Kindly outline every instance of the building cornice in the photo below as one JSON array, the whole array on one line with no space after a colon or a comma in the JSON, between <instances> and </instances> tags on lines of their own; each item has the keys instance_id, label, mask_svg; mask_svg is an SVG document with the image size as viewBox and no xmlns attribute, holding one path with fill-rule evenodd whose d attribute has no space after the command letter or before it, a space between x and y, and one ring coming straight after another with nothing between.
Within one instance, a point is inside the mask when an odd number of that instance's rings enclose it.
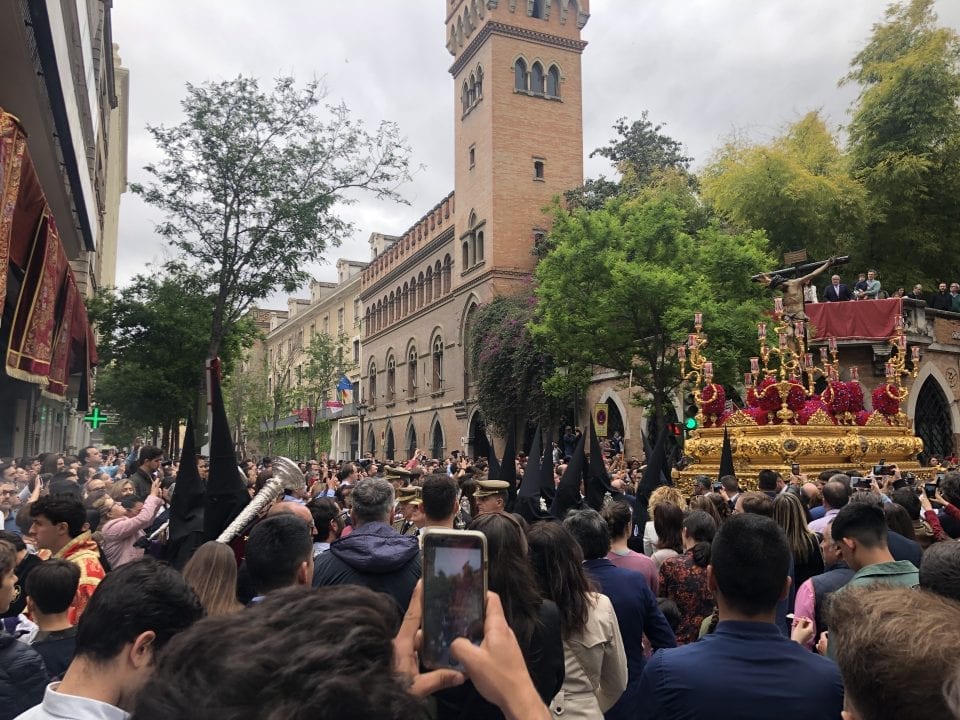
<instances>
[{"instance_id":1,"label":"building cornice","mask_svg":"<svg viewBox=\"0 0 960 720\"><path fill-rule=\"evenodd\" d=\"M360 298L363 303L372 295L377 295L382 289L392 287L397 278L403 278L410 269L417 267L424 258L455 238L455 225L451 224L441 233L427 243L421 246L412 254L407 257L403 261L361 292Z\"/></svg>"},{"instance_id":2,"label":"building cornice","mask_svg":"<svg viewBox=\"0 0 960 720\"><path fill-rule=\"evenodd\" d=\"M522 28L498 22L487 22L476 36L464 50L450 68L449 71L455 78L460 72L472 59L484 42L492 35L514 38L560 49L581 53L587 45L586 41L565 38L547 33Z\"/></svg>"}]
</instances>

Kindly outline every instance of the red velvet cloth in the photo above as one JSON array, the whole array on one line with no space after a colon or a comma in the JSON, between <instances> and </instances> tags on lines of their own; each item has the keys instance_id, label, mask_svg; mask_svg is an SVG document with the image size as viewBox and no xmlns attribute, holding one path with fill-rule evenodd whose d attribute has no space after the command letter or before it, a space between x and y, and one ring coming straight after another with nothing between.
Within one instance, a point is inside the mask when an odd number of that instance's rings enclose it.
<instances>
[{"instance_id":1,"label":"red velvet cloth","mask_svg":"<svg viewBox=\"0 0 960 720\"><path fill-rule=\"evenodd\" d=\"M891 298L890 299L832 302L805 305L804 310L809 319L810 340L821 340L831 337L841 340L887 340L896 334L896 321L898 316L902 315L902 298Z\"/></svg>"},{"instance_id":2,"label":"red velvet cloth","mask_svg":"<svg viewBox=\"0 0 960 720\"><path fill-rule=\"evenodd\" d=\"M0 111L0 314L2 312L6 294L8 275L8 266L11 256L11 242L14 220L17 211L23 167L23 161L26 156L26 136L11 114Z\"/></svg>"},{"instance_id":3,"label":"red velvet cloth","mask_svg":"<svg viewBox=\"0 0 960 720\"><path fill-rule=\"evenodd\" d=\"M85 328L79 327L82 321L77 312L83 301L72 274L67 274L64 291L64 301L61 319L55 338L48 382L43 394L58 399L65 398L69 380L71 357L77 354L76 350L85 351L86 337ZM74 339L78 329L82 331L80 337Z\"/></svg>"}]
</instances>

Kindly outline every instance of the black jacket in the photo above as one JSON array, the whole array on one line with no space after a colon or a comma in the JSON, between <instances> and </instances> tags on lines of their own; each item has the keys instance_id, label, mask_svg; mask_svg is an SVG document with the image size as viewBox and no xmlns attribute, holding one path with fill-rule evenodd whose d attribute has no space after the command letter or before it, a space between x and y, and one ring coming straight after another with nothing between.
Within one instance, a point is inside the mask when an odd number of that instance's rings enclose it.
<instances>
[{"instance_id":1,"label":"black jacket","mask_svg":"<svg viewBox=\"0 0 960 720\"><path fill-rule=\"evenodd\" d=\"M50 679L42 658L37 652L28 645L7 634L2 634L0 638L0 720L11 720L23 712L42 702L46 686Z\"/></svg>"},{"instance_id":2,"label":"black jacket","mask_svg":"<svg viewBox=\"0 0 960 720\"><path fill-rule=\"evenodd\" d=\"M329 551L321 554L316 560L312 584L314 588L331 585L356 584L390 595L396 603L399 611L398 622L406 611L415 585L421 574L419 541L415 536L402 536L389 525L379 522L372 522L353 529L351 534L332 543Z\"/></svg>"}]
</instances>

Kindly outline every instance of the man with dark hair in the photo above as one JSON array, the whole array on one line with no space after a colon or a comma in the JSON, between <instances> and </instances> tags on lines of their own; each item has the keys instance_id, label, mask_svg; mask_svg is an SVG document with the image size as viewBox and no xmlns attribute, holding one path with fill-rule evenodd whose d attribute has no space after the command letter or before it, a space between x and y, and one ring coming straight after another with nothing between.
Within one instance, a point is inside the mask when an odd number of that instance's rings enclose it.
<instances>
[{"instance_id":1,"label":"man with dark hair","mask_svg":"<svg viewBox=\"0 0 960 720\"><path fill-rule=\"evenodd\" d=\"M821 518L811 521L808 527L811 532L822 533L825 526L834 520L840 509L848 504L851 493L848 477L835 475L822 487L824 513ZM838 477L846 478L846 482L840 481Z\"/></svg>"},{"instance_id":2,"label":"man with dark hair","mask_svg":"<svg viewBox=\"0 0 960 720\"><path fill-rule=\"evenodd\" d=\"M77 592L68 612L69 621L75 625L82 615L89 600L105 576L104 569L100 561L100 550L89 531L84 531L86 512L82 503L77 499L65 497L46 496L41 498L30 506L30 515L33 520L30 534L35 538L39 548L49 550L54 558L67 560L76 564L81 574Z\"/></svg>"},{"instance_id":3,"label":"man with dark hair","mask_svg":"<svg viewBox=\"0 0 960 720\"><path fill-rule=\"evenodd\" d=\"M339 538L344 526L340 514L340 510L332 499L325 497L319 497L308 503L307 508L312 515L316 534L313 547L314 559L321 554L328 551L332 542Z\"/></svg>"},{"instance_id":4,"label":"man with dark hair","mask_svg":"<svg viewBox=\"0 0 960 720\"><path fill-rule=\"evenodd\" d=\"M947 598L960 602L960 542L941 542L933 545L924 553L919 570L919 586Z\"/></svg>"},{"instance_id":5,"label":"man with dark hair","mask_svg":"<svg viewBox=\"0 0 960 720\"><path fill-rule=\"evenodd\" d=\"M7 480L5 476L0 476L0 517L2 517L3 523L0 529L19 534L19 529L16 523L16 518L17 512L21 504L21 500L17 490L14 480Z\"/></svg>"},{"instance_id":6,"label":"man with dark hair","mask_svg":"<svg viewBox=\"0 0 960 720\"><path fill-rule=\"evenodd\" d=\"M694 644L655 653L644 671L640 691L647 700L646 718L710 718L714 720L738 720L742 718L776 718L780 720L806 720L810 718L838 718L843 705L843 687L835 664L810 652L783 635L776 624L776 605L788 595L791 554L785 534L772 519L749 513L735 515L723 522L713 541L707 575L708 586L715 596L720 619L715 631ZM729 677L763 679L739 684L731 691Z\"/></svg>"},{"instance_id":7,"label":"man with dark hair","mask_svg":"<svg viewBox=\"0 0 960 720\"><path fill-rule=\"evenodd\" d=\"M810 578L801 584L797 591L794 606L794 619L792 625L794 629L805 623L811 623L812 633L809 638L799 640L810 649L814 648L823 632L827 630L826 615L825 611L829 596L847 584L852 577L854 572L841 557L836 544L833 540L830 525L824 528L820 545L823 557L825 572Z\"/></svg>"},{"instance_id":8,"label":"man with dark hair","mask_svg":"<svg viewBox=\"0 0 960 720\"><path fill-rule=\"evenodd\" d=\"M143 559L128 564L110 574L103 582L93 597L77 628L75 656L62 681L48 686L42 704L22 714L17 720L61 720L65 718L97 718L125 720L133 709L139 692L152 673L159 655L171 638L201 618L203 610L199 600L177 571L152 559Z\"/></svg>"},{"instance_id":9,"label":"man with dark hair","mask_svg":"<svg viewBox=\"0 0 960 720\"><path fill-rule=\"evenodd\" d=\"M411 536L402 536L390 526L393 517L394 493L392 485L384 478L364 478L358 482L352 493L351 517L353 529L351 534L332 543L329 552L323 553L316 560L312 587L348 584L358 584L391 595L401 610L407 607L414 587L421 574L418 539Z\"/></svg>"},{"instance_id":10,"label":"man with dark hair","mask_svg":"<svg viewBox=\"0 0 960 720\"><path fill-rule=\"evenodd\" d=\"M831 526L833 540L837 545L842 557L855 572L848 585L854 587L873 584L879 582L910 587L917 585L919 581L917 566L906 560L895 560L888 546L888 531L883 510L875 504L856 502L849 504L840 510Z\"/></svg>"},{"instance_id":11,"label":"man with dark hair","mask_svg":"<svg viewBox=\"0 0 960 720\"><path fill-rule=\"evenodd\" d=\"M145 446L140 449L138 460L138 468L129 478L134 485L136 494L144 502L150 494L152 484L163 460L163 450L152 446Z\"/></svg>"},{"instance_id":12,"label":"man with dark hair","mask_svg":"<svg viewBox=\"0 0 960 720\"><path fill-rule=\"evenodd\" d=\"M736 502L740 494L740 489L738 479L733 475L725 475L719 479L723 489L723 491L726 495L726 499L730 512L735 508Z\"/></svg>"},{"instance_id":13,"label":"man with dark hair","mask_svg":"<svg viewBox=\"0 0 960 720\"><path fill-rule=\"evenodd\" d=\"M645 661L641 637L646 634L654 649L676 647L676 639L645 578L641 573L615 566L606 556L611 544L607 523L597 511L589 509L570 512L563 523L576 539L584 554L584 568L603 594L608 596L615 610L627 660L628 678L627 687L616 704L604 714L606 720L632 720L639 717L647 717L645 694L641 692L640 683Z\"/></svg>"},{"instance_id":14,"label":"man with dark hair","mask_svg":"<svg viewBox=\"0 0 960 720\"><path fill-rule=\"evenodd\" d=\"M103 463L102 455L100 450L94 446L86 446L80 451L79 458L83 466L93 469L94 471L98 471Z\"/></svg>"},{"instance_id":15,"label":"man with dark hair","mask_svg":"<svg viewBox=\"0 0 960 720\"><path fill-rule=\"evenodd\" d=\"M939 484L939 491L943 498L948 503L956 507L960 507L960 472L952 470L945 473ZM941 510L938 514L943 529L951 538L960 539L960 521L945 510Z\"/></svg>"},{"instance_id":16,"label":"man with dark hair","mask_svg":"<svg viewBox=\"0 0 960 720\"><path fill-rule=\"evenodd\" d=\"M951 680L956 681L957 669L956 650L960 642L960 626L957 622L960 606L956 603L932 593L900 587L856 588L835 595L830 608L831 644L837 643L837 663L842 674L846 696L843 720L922 720L956 718L945 695Z\"/></svg>"},{"instance_id":17,"label":"man with dark hair","mask_svg":"<svg viewBox=\"0 0 960 720\"><path fill-rule=\"evenodd\" d=\"M414 521L421 529L425 527L437 527L449 529L453 529L455 519L460 509L459 502L459 488L456 480L445 474L435 473L426 476L421 487L420 498L421 504L414 514Z\"/></svg>"},{"instance_id":18,"label":"man with dark hair","mask_svg":"<svg viewBox=\"0 0 960 720\"><path fill-rule=\"evenodd\" d=\"M782 490L784 485L781 475L776 471L769 469L763 469L758 474L758 490L772 498L776 496L780 490Z\"/></svg>"},{"instance_id":19,"label":"man with dark hair","mask_svg":"<svg viewBox=\"0 0 960 720\"><path fill-rule=\"evenodd\" d=\"M77 590L80 578L79 568L73 563L64 560L52 559L43 562L30 573L25 585L27 611L39 629L32 641L32 647L41 655L51 677L55 679L62 677L74 656L76 627L71 624L68 617L68 610Z\"/></svg>"},{"instance_id":20,"label":"man with dark hair","mask_svg":"<svg viewBox=\"0 0 960 720\"><path fill-rule=\"evenodd\" d=\"M289 513L282 513L264 519L253 528L246 545L245 563L254 588L258 594L251 602L259 602L270 592L292 585L309 585L313 575L313 548L312 535L308 524L301 518Z\"/></svg>"},{"instance_id":21,"label":"man with dark hair","mask_svg":"<svg viewBox=\"0 0 960 720\"><path fill-rule=\"evenodd\" d=\"M768 494L760 492L748 492L740 494L734 508L734 514L749 513L769 517L773 517L773 498Z\"/></svg>"}]
</instances>

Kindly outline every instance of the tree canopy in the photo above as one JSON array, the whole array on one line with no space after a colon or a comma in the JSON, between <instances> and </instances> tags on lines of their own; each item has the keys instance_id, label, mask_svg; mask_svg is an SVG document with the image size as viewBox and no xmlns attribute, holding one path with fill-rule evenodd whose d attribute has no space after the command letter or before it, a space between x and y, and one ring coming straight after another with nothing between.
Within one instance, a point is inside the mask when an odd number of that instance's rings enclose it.
<instances>
[{"instance_id":1,"label":"tree canopy","mask_svg":"<svg viewBox=\"0 0 960 720\"><path fill-rule=\"evenodd\" d=\"M144 168L152 179L146 184L131 184L131 189L164 214L156 230L180 252L175 264L197 273L215 301L208 317L208 355L216 356L229 329L253 303L280 288L291 293L307 280L306 262L319 260L326 249L337 244L353 228L336 213L337 206L354 201L353 191L369 191L382 198L400 200L396 188L408 178L408 152L394 123L384 122L372 133L342 105L327 106L324 120L318 112L325 94L316 80L299 89L291 77L278 78L270 90L262 90L258 80L241 76L231 80L187 86L187 95L182 104L185 121L172 127L147 126L163 155L162 161Z\"/></svg>"},{"instance_id":2,"label":"tree canopy","mask_svg":"<svg viewBox=\"0 0 960 720\"><path fill-rule=\"evenodd\" d=\"M758 231L736 234L725 232L714 222L704 224L694 209L695 201L687 187L656 185L645 188L634 197L619 196L598 210L556 208L551 236L556 247L536 268L538 305L529 329L540 346L555 358L556 365L594 365L631 374L639 402L648 402L660 418L680 380L675 349L691 330L694 312L703 312L717 382L737 383L743 359L749 356L756 344L756 320L768 302L762 291L749 280L750 275L767 268L772 261L764 234Z\"/></svg>"},{"instance_id":3,"label":"tree canopy","mask_svg":"<svg viewBox=\"0 0 960 720\"><path fill-rule=\"evenodd\" d=\"M862 184L850 175L848 159L818 113L811 112L790 127L784 135L766 144L751 144L735 140L723 146L701 175L702 196L722 216L739 228L764 228L767 232L772 249L778 256L785 251L806 248L814 259L848 254L859 256L863 248L863 238L868 216L867 194Z\"/></svg>"},{"instance_id":4,"label":"tree canopy","mask_svg":"<svg viewBox=\"0 0 960 720\"><path fill-rule=\"evenodd\" d=\"M852 118L848 128L853 175L866 187L872 209L865 252L868 263L886 269L887 277L902 285L919 279L936 280L960 263L960 102L960 39L954 30L937 26L932 0L913 0L889 6L884 22L875 25L869 42L854 59L846 81L860 85L860 94L852 110ZM909 253L910 263L889 261Z\"/></svg>"}]
</instances>

